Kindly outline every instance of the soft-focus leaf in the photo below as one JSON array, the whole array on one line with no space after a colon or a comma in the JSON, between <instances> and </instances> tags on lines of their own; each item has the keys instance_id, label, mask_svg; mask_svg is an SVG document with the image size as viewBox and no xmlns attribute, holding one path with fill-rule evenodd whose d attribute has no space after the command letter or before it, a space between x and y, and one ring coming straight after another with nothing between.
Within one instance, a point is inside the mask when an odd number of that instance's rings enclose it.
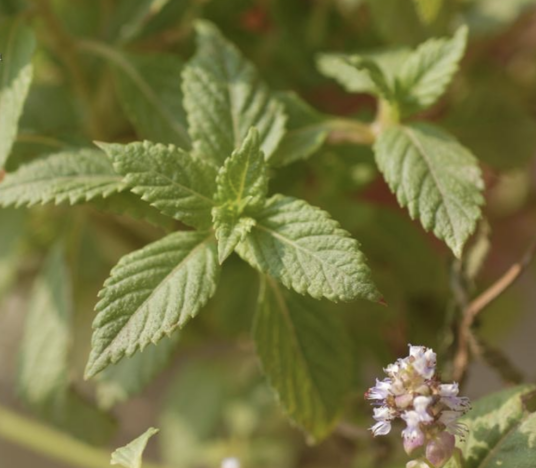
<instances>
[{"instance_id":1,"label":"soft-focus leaf","mask_svg":"<svg viewBox=\"0 0 536 468\"><path fill-rule=\"evenodd\" d=\"M20 350L19 369L17 381L18 391L23 401L41 416L76 437L94 444L102 444L107 442L114 428L114 423L109 417L102 413L71 388L69 363L72 345L71 340L73 313L70 279L60 247L56 246L46 261L42 271L36 280L31 294L25 328ZM79 421L85 421L82 426Z\"/></svg>"},{"instance_id":2,"label":"soft-focus leaf","mask_svg":"<svg viewBox=\"0 0 536 468\"><path fill-rule=\"evenodd\" d=\"M129 358L124 359L113 365L109 366L102 372L98 376L97 398L101 407L108 409L142 392L165 368L169 363L177 345L179 334L175 333L168 338L155 345L150 345L143 351L139 351Z\"/></svg>"},{"instance_id":3,"label":"soft-focus leaf","mask_svg":"<svg viewBox=\"0 0 536 468\"><path fill-rule=\"evenodd\" d=\"M17 273L17 264L20 260L20 253L18 246L21 240L21 234L24 230L26 218L26 212L23 210L9 209L0 209L0 303L14 280Z\"/></svg>"},{"instance_id":4,"label":"soft-focus leaf","mask_svg":"<svg viewBox=\"0 0 536 468\"><path fill-rule=\"evenodd\" d=\"M31 406L39 406L48 404L59 393L65 390L68 385L69 377L68 363L70 350L70 335L73 309L69 276L66 267L61 249L57 246L48 258L40 275L36 280L30 298L24 336L21 344L18 379L18 386L21 397Z\"/></svg>"},{"instance_id":5,"label":"soft-focus leaf","mask_svg":"<svg viewBox=\"0 0 536 468\"><path fill-rule=\"evenodd\" d=\"M156 428L149 428L146 432L125 446L118 449L113 452L111 458L111 465L119 465L125 468L142 468L142 461L143 453L148 443L150 438L159 432Z\"/></svg>"},{"instance_id":6,"label":"soft-focus leaf","mask_svg":"<svg viewBox=\"0 0 536 468\"><path fill-rule=\"evenodd\" d=\"M416 9L421 19L425 24L429 24L434 22L440 12L443 5L443 0L413 0Z\"/></svg>"},{"instance_id":7,"label":"soft-focus leaf","mask_svg":"<svg viewBox=\"0 0 536 468\"><path fill-rule=\"evenodd\" d=\"M142 143L137 142L126 145L112 144L99 144L112 160L116 171L124 176L128 185L132 187L132 191L157 208L163 213L196 228L204 229L211 225L211 210L214 205L212 197L216 189L216 170L210 165L182 150L172 145L155 144L146 141Z\"/></svg>"},{"instance_id":8,"label":"soft-focus leaf","mask_svg":"<svg viewBox=\"0 0 536 468\"><path fill-rule=\"evenodd\" d=\"M0 50L3 56L3 60L0 64L0 169L4 167L10 152L16 136L18 123L30 85L33 73L31 61L35 46L35 39L31 30L24 25L22 17L13 19L5 19L0 21Z\"/></svg>"},{"instance_id":9,"label":"soft-focus leaf","mask_svg":"<svg viewBox=\"0 0 536 468\"><path fill-rule=\"evenodd\" d=\"M212 234L208 232L177 232L170 235L122 258L114 269L99 295L101 299L96 307L97 314L93 326L92 349L86 371L86 377L90 378L125 356L130 356L138 349L142 350L151 343L156 343L195 316L215 292L220 270L217 259L216 244Z\"/></svg>"},{"instance_id":10,"label":"soft-focus leaf","mask_svg":"<svg viewBox=\"0 0 536 468\"><path fill-rule=\"evenodd\" d=\"M467 27L460 27L453 37L448 39L431 39L419 46L409 57L402 67L398 77L398 96L400 100L403 113L408 114L413 113L431 106L442 95L458 69L460 60L463 56L466 47L468 32Z\"/></svg>"},{"instance_id":11,"label":"soft-focus leaf","mask_svg":"<svg viewBox=\"0 0 536 468\"><path fill-rule=\"evenodd\" d=\"M292 420L305 430L317 442L329 433L342 409L344 398L349 387L351 371L351 353L342 325L332 314L324 313L315 301L300 296L283 288L272 279L266 278L262 286L254 326L254 335L257 352L261 361L263 370L276 393L279 401Z\"/></svg>"},{"instance_id":12,"label":"soft-focus leaf","mask_svg":"<svg viewBox=\"0 0 536 468\"><path fill-rule=\"evenodd\" d=\"M223 408L227 391L229 371L221 367L215 359L189 363L183 367L170 387L166 396L159 422L161 429L160 443L163 457L166 463L172 466L191 468L198 465L205 450L204 444L209 437L215 434L223 413Z\"/></svg>"},{"instance_id":13,"label":"soft-focus leaf","mask_svg":"<svg viewBox=\"0 0 536 468\"><path fill-rule=\"evenodd\" d=\"M140 55L128 54L109 47L102 43L91 43L88 50L103 57L111 63L120 102L126 114L141 137L159 143L169 143L174 144L184 149L189 149L191 145L187 132L185 115L182 104L181 81L182 62L174 55L162 54Z\"/></svg>"},{"instance_id":14,"label":"soft-focus leaf","mask_svg":"<svg viewBox=\"0 0 536 468\"><path fill-rule=\"evenodd\" d=\"M323 144L330 130L327 118L323 116L298 97L295 93L288 92L286 93L278 93L277 98L285 105L285 110L288 116L287 131L275 152L269 160L269 163L274 166L284 166L299 160L306 159L316 152Z\"/></svg>"},{"instance_id":15,"label":"soft-focus leaf","mask_svg":"<svg viewBox=\"0 0 536 468\"><path fill-rule=\"evenodd\" d=\"M444 240L456 256L460 257L465 242L474 231L481 214L483 182L480 169L474 156L450 135L432 125L416 123L403 126L393 126L381 133L374 147L378 166L401 206L407 207L412 219L419 218L425 230L432 230L438 238Z\"/></svg>"},{"instance_id":16,"label":"soft-focus leaf","mask_svg":"<svg viewBox=\"0 0 536 468\"><path fill-rule=\"evenodd\" d=\"M284 136L286 119L282 104L272 97L267 87L260 79L253 65L244 59L236 47L227 41L214 26L206 22L198 22L197 27L198 51L186 67L183 74L183 82L184 104L188 114L189 130L196 154L219 166L236 149L241 145L251 127L255 127L259 132L261 149L268 160Z\"/></svg>"},{"instance_id":17,"label":"soft-focus leaf","mask_svg":"<svg viewBox=\"0 0 536 468\"><path fill-rule=\"evenodd\" d=\"M330 53L322 54L318 57L317 66L324 75L334 79L348 92L357 93L363 93L380 94L381 88L374 82L368 69L363 66L355 66L361 64L366 64L375 63L379 71L375 70L376 78L382 80L380 83L383 88L392 89L395 85L395 79L400 70L400 68L410 55L409 49L403 48L394 49L376 52L365 52L358 54L342 54Z\"/></svg>"},{"instance_id":18,"label":"soft-focus leaf","mask_svg":"<svg viewBox=\"0 0 536 468\"><path fill-rule=\"evenodd\" d=\"M536 416L534 404L536 394L534 386L525 385L513 388L489 395L475 402L471 411L461 420L468 426L468 434L465 441L459 441L458 446L462 449L464 468L489 468L501 466L516 468L532 468L534 464L534 454L536 439ZM456 468L455 461L450 461L445 468Z\"/></svg>"},{"instance_id":19,"label":"soft-focus leaf","mask_svg":"<svg viewBox=\"0 0 536 468\"><path fill-rule=\"evenodd\" d=\"M359 248L359 244L331 218L329 214L300 200L275 194L267 203L265 207L256 217L256 224L246 238L237 248L239 255L260 271L267 273L301 294L309 294L315 298L325 297L334 301L348 301L360 298L379 300L379 294L371 279L369 269Z\"/></svg>"},{"instance_id":20,"label":"soft-focus leaf","mask_svg":"<svg viewBox=\"0 0 536 468\"><path fill-rule=\"evenodd\" d=\"M96 198L104 198L125 189L121 176L116 173L109 159L101 152L97 150L84 149L58 153L24 165L15 172L7 174L0 184L0 206L31 206L36 204L53 203L57 204L64 203L74 204L89 201Z\"/></svg>"}]
</instances>

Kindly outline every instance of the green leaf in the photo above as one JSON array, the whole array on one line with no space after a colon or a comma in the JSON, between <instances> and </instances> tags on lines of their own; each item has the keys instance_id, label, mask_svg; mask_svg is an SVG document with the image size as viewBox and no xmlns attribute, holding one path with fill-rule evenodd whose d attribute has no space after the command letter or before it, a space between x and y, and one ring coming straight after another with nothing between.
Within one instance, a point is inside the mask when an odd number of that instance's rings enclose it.
<instances>
[{"instance_id":1,"label":"green leaf","mask_svg":"<svg viewBox=\"0 0 536 468\"><path fill-rule=\"evenodd\" d=\"M240 149L235 150L220 169L217 178L217 190L214 199L220 204L213 209L213 220L218 246L219 262L222 263L232 252L238 243L242 241L255 223L254 219L247 217L242 218L243 214L254 215L264 204L268 188L268 179L264 157L260 149L259 134L253 127L248 133Z\"/></svg>"},{"instance_id":2,"label":"green leaf","mask_svg":"<svg viewBox=\"0 0 536 468\"><path fill-rule=\"evenodd\" d=\"M525 385L513 388L489 395L477 401L470 412L461 421L467 425L469 431L465 441L457 442L463 453L464 468L490 468L499 466L521 468L532 468L534 464L534 446L536 438L536 416L534 404L536 395L534 386ZM457 466L453 460L444 468L453 468Z\"/></svg>"},{"instance_id":3,"label":"green leaf","mask_svg":"<svg viewBox=\"0 0 536 468\"><path fill-rule=\"evenodd\" d=\"M121 403L142 392L168 365L177 346L179 334L175 333L168 338L155 345L150 345L143 351L139 351L129 358L124 359L113 365L108 366L98 377L97 398L100 406L106 409L110 409L117 404Z\"/></svg>"},{"instance_id":4,"label":"green leaf","mask_svg":"<svg viewBox=\"0 0 536 468\"><path fill-rule=\"evenodd\" d=\"M18 384L19 393L25 402L32 406L40 406L49 403L57 393L62 391L68 386L69 380L68 364L70 349L72 313L73 304L70 295L70 281L61 249L57 246L48 257L41 273L36 279L30 297L24 335L21 345L21 352L19 361Z\"/></svg>"},{"instance_id":5,"label":"green leaf","mask_svg":"<svg viewBox=\"0 0 536 468\"><path fill-rule=\"evenodd\" d=\"M309 205L304 201L280 195L276 195L267 201L265 208L256 217L256 224L237 249L240 256L257 269L270 275L301 294L309 294L315 298L325 297L334 301L348 301L360 298L379 301L380 297L370 277L370 271L360 250L358 242L350 237L326 212Z\"/></svg>"},{"instance_id":6,"label":"green leaf","mask_svg":"<svg viewBox=\"0 0 536 468\"><path fill-rule=\"evenodd\" d=\"M70 280L61 248L56 246L46 260L43 268L36 280L30 298L22 343L21 343L17 381L18 392L24 402L42 418L68 432L78 438L93 444L101 444L106 443L115 426L112 420L97 409L71 388L70 371L69 367L72 349L72 331L73 309ZM85 421L82 426L79 421Z\"/></svg>"},{"instance_id":7,"label":"green leaf","mask_svg":"<svg viewBox=\"0 0 536 468\"><path fill-rule=\"evenodd\" d=\"M65 203L74 204L89 201L96 198L104 198L125 189L125 185L118 174L114 170L110 160L99 150L82 149L62 152L26 164L14 173L8 173L0 186L0 205L5 207L10 206L29 206L51 202L56 204Z\"/></svg>"},{"instance_id":8,"label":"green leaf","mask_svg":"<svg viewBox=\"0 0 536 468\"><path fill-rule=\"evenodd\" d=\"M216 180L217 186L215 201L222 205L227 205L229 210L235 212L237 216L241 215L245 210L254 211L262 207L265 201L268 189L268 179L264 157L260 147L259 134L255 128L251 128L248 133L240 149L235 150L220 169Z\"/></svg>"},{"instance_id":9,"label":"green leaf","mask_svg":"<svg viewBox=\"0 0 536 468\"><path fill-rule=\"evenodd\" d=\"M271 279L267 278L261 288L259 303L253 331L256 347L263 369L281 404L290 417L316 441L325 437L333 427L343 407L344 399L349 388L351 372L351 351L342 325L333 314L324 313L315 301L302 297L283 288Z\"/></svg>"},{"instance_id":10,"label":"green leaf","mask_svg":"<svg viewBox=\"0 0 536 468\"><path fill-rule=\"evenodd\" d=\"M422 21L426 24L430 24L434 22L438 16L442 8L443 4L443 0L413 0L416 9L418 14Z\"/></svg>"},{"instance_id":11,"label":"green leaf","mask_svg":"<svg viewBox=\"0 0 536 468\"><path fill-rule=\"evenodd\" d=\"M1 304L3 297L15 280L18 272L17 266L20 261L19 245L24 237L25 227L27 216L25 210L7 209L1 209L0 214L0 303Z\"/></svg>"},{"instance_id":12,"label":"green leaf","mask_svg":"<svg viewBox=\"0 0 536 468\"><path fill-rule=\"evenodd\" d=\"M126 145L98 143L99 145L110 157L117 172L125 176L125 180L135 193L165 214L196 228L203 229L210 227L212 222L211 215L211 210L215 203L212 198L216 188L216 169L173 145L156 144L147 141L133 143Z\"/></svg>"},{"instance_id":13,"label":"green leaf","mask_svg":"<svg viewBox=\"0 0 536 468\"><path fill-rule=\"evenodd\" d=\"M32 79L33 71L31 60L35 47L35 39L32 31L23 24L23 18L19 17L14 19L7 19L0 21L0 49L3 55L3 60L0 64L0 169L4 167L16 137L18 123Z\"/></svg>"},{"instance_id":14,"label":"green leaf","mask_svg":"<svg viewBox=\"0 0 536 468\"><path fill-rule=\"evenodd\" d=\"M221 265L232 253L238 244L243 241L256 223L255 219L248 217L243 217L237 218L232 214L227 213L219 207L214 211L214 222L215 234L218 241L218 260Z\"/></svg>"},{"instance_id":15,"label":"green leaf","mask_svg":"<svg viewBox=\"0 0 536 468\"><path fill-rule=\"evenodd\" d=\"M159 432L159 430L154 428L149 428L147 431L127 445L116 450L112 453L111 460L111 465L119 465L125 468L142 468L142 456L150 438Z\"/></svg>"},{"instance_id":16,"label":"green leaf","mask_svg":"<svg viewBox=\"0 0 536 468\"><path fill-rule=\"evenodd\" d=\"M259 132L261 148L267 160L272 155L284 135L286 118L281 103L272 97L266 85L261 81L253 65L244 59L236 47L227 41L213 25L207 22L198 22L196 26L198 45L197 53L184 69L183 78L184 105L187 111L190 134L196 154L219 166L236 149L241 145L251 127L256 127Z\"/></svg>"},{"instance_id":17,"label":"green leaf","mask_svg":"<svg viewBox=\"0 0 536 468\"><path fill-rule=\"evenodd\" d=\"M278 100L284 104L286 112L288 116L287 131L275 152L269 160L269 163L274 166L284 166L309 157L313 154L322 146L328 135L330 130L327 119L299 98L297 94L290 92L277 94Z\"/></svg>"},{"instance_id":18,"label":"green leaf","mask_svg":"<svg viewBox=\"0 0 536 468\"><path fill-rule=\"evenodd\" d=\"M459 28L452 38L438 39L431 39L421 45L414 51L403 65L398 77L398 97L401 103L402 110L405 115L417 112L431 106L444 92L458 69L460 61L464 54L467 42L468 28L464 26Z\"/></svg>"},{"instance_id":19,"label":"green leaf","mask_svg":"<svg viewBox=\"0 0 536 468\"><path fill-rule=\"evenodd\" d=\"M368 93L392 98L392 91L395 85L395 78L401 67L410 54L409 49L400 48L376 52L372 52L357 54L340 54L333 53L321 54L317 60L317 67L322 74L334 79L347 91L353 93Z\"/></svg>"},{"instance_id":20,"label":"green leaf","mask_svg":"<svg viewBox=\"0 0 536 468\"><path fill-rule=\"evenodd\" d=\"M145 221L157 227L160 227L169 232L176 224L176 221L160 212L159 210L142 200L136 195L129 191L124 191L110 195L106 198L96 198L89 203L98 210L101 211L118 215L124 215L141 221Z\"/></svg>"},{"instance_id":21,"label":"green leaf","mask_svg":"<svg viewBox=\"0 0 536 468\"><path fill-rule=\"evenodd\" d=\"M122 258L112 272L99 295L101 299L96 307L97 315L93 324L94 332L92 342L92 349L86 371L86 378L90 378L125 356L130 356L138 349L142 350L151 343L156 343L166 335L170 335L176 328L181 327L200 310L214 293L219 277L220 268L217 261L216 245L212 234L207 232L176 232L168 236Z\"/></svg>"},{"instance_id":22,"label":"green leaf","mask_svg":"<svg viewBox=\"0 0 536 468\"><path fill-rule=\"evenodd\" d=\"M123 52L109 47L103 43L91 42L84 45L86 50L102 57L110 62L120 102L127 116L141 137L160 143L167 143L174 144L184 149L189 149L191 145L187 130L185 113L182 104L182 95L180 85L180 79L182 68L182 62L176 56L167 54L136 55Z\"/></svg>"},{"instance_id":23,"label":"green leaf","mask_svg":"<svg viewBox=\"0 0 536 468\"><path fill-rule=\"evenodd\" d=\"M400 205L407 208L412 219L419 218L425 230L432 230L438 238L444 240L456 256L460 257L465 242L474 231L482 213L480 207L484 201L482 194L484 184L478 164L473 155L456 140L447 133L432 125L417 123L404 126L390 127L379 135L374 147L375 155L378 166L389 186L396 195Z\"/></svg>"},{"instance_id":24,"label":"green leaf","mask_svg":"<svg viewBox=\"0 0 536 468\"><path fill-rule=\"evenodd\" d=\"M163 460L172 467L182 467L189 468L197 466L201 463L202 456L206 451L206 444L207 440L218 435L218 431L221 426L229 384L228 379L232 373L228 367L222 367L220 359L202 359L195 362L186 362L180 369L175 379L166 391L166 395L159 420L161 431L159 439Z\"/></svg>"}]
</instances>

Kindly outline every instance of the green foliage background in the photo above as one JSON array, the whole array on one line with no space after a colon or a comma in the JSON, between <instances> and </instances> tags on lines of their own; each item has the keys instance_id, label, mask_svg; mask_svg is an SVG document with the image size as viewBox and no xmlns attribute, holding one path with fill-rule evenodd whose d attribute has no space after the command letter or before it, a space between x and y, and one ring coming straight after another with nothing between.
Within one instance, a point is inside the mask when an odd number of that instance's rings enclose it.
<instances>
[{"instance_id":1,"label":"green foliage background","mask_svg":"<svg viewBox=\"0 0 536 468\"><path fill-rule=\"evenodd\" d=\"M530 245L536 227L534 164L536 145L536 3L531 0L99 0L0 0L0 237L0 341L8 368L0 367L0 437L25 447L38 463L51 458L50 466L107 466L112 448L135 439L151 425L156 426L114 456L119 463L137 468L150 436L147 467L217 467L226 456L240 457L244 467L404 467L406 458L396 437L373 441L367 431L371 412L361 397L384 365L405 354L408 342L437 349L443 377L451 378L460 341L459 328L467 303L499 277ZM533 388L527 385L486 397L467 418L472 435L461 446L467 467L508 466L530 468L534 454ZM534 270L530 266L524 283L501 296L475 322L473 353L508 385L532 380L535 369L511 362L499 344L523 318ZM38 421L27 439L68 434L77 446L35 448L24 442L24 424L13 413Z\"/></svg>"}]
</instances>

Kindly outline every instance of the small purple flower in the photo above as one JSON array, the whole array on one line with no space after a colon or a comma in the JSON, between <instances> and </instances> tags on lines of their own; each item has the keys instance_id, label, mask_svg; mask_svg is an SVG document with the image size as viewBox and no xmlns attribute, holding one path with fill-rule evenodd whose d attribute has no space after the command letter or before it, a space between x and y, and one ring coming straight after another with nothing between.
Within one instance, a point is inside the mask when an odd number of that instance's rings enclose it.
<instances>
[{"instance_id":1,"label":"small purple flower","mask_svg":"<svg viewBox=\"0 0 536 468\"><path fill-rule=\"evenodd\" d=\"M374 413L375 424L370 428L374 436L385 435L391 431L393 420L402 419L406 425L402 432L404 449L409 454L422 447L427 457L409 461L407 468L435 467L440 468L451 458L454 450L455 436L464 437L467 431L466 426L457 420L470 409L469 398L458 396L459 388L457 383L442 384L436 373L436 354L430 348L409 345L409 355L387 366L384 370L388 377L381 381L377 379L375 385L364 396L375 404Z\"/></svg>"}]
</instances>

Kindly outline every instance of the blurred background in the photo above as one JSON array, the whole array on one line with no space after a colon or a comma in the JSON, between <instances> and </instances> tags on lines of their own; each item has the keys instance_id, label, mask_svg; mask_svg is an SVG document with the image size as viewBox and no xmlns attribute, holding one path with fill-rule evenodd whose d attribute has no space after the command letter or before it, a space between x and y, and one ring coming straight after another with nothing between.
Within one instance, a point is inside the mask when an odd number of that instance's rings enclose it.
<instances>
[{"instance_id":1,"label":"blurred background","mask_svg":"<svg viewBox=\"0 0 536 468\"><path fill-rule=\"evenodd\" d=\"M68 434L108 452L138 436L151 425L162 430L149 447L147 458L177 468L217 467L224 457L239 456L245 468L344 468L393 467L405 464L394 439L373 440L366 429L371 425L371 411L362 396L384 366L407 353L407 343L431 346L439 352L448 375L455 330L453 314L460 281L472 297L487 288L527 254L536 237L536 0L183 0L0 0L0 16L20 15L36 30L35 74L7 171L59 149L91 144L91 140L125 142L141 139L122 107L121 65L108 50L119 52L139 68L159 76L159 67L177 69L177 83L164 84L180 93L180 68L194 51L193 20L209 18L257 66L264 80L275 90L293 90L319 112L371 121L377 108L372 96L348 93L317 71L314 58L321 52L356 52L414 46L431 37L449 35L460 23L470 26L470 42L459 73L441 102L419 117L443 124L473 151L482 164L486 182L486 219L472 241L466 263L455 262L445 247L428 235L401 210L377 172L370 148L347 144L325 145L310 159L279 170L270 191L297 196L325 209L360 241L380 289L385 292L388 308L362 302L325 306L326 311L343 316L354 348L353 385L346 411L331 437L314 447L284 417L261 374L249 334L258 286L257 275L235 256L225 266L218 292L201 314L167 344L169 351L157 369L150 369L139 354L127 365L90 383L83 381L97 294L113 265L125 254L163 236L160 229L125 216L104 214L93 206L0 209L0 407ZM18 389L19 349L25 338L27 311L35 305L43 259L61 241L66 247L67 268L64 277L74 307L69 336L67 409L37 408ZM482 350L469 368L463 391L472 399L520 381L533 382L536 378L534 337L536 333L536 262L530 263L521 278L479 315L476 329ZM57 31L46 10L73 41L97 41L108 48L102 55L76 50L91 92L92 112L74 93L65 66L57 56ZM72 468L0 438L0 468ZM144 386L126 391L117 375L135 370L148 373Z\"/></svg>"}]
</instances>

